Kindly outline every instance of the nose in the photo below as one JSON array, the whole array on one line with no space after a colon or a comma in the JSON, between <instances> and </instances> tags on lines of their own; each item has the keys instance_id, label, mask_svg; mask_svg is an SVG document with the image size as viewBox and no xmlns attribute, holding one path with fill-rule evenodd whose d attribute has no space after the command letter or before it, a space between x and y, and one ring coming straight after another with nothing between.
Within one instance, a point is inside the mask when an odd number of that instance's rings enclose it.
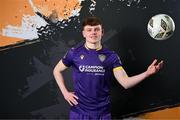
<instances>
[{"instance_id":1,"label":"nose","mask_svg":"<svg viewBox=\"0 0 180 120\"><path fill-rule=\"evenodd\" d=\"M92 34L97 34L97 31L96 30L92 30Z\"/></svg>"}]
</instances>

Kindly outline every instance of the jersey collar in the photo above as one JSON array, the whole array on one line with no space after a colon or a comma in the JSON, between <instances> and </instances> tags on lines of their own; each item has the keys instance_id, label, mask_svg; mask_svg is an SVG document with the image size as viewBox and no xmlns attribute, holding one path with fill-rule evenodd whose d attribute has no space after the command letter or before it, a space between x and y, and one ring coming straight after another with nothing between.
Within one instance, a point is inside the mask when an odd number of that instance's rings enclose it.
<instances>
[{"instance_id":1,"label":"jersey collar","mask_svg":"<svg viewBox=\"0 0 180 120\"><path fill-rule=\"evenodd\" d=\"M98 51L102 49L103 48L102 44L99 48L95 49L88 48L86 44L84 44L84 47L88 50L94 50Z\"/></svg>"}]
</instances>

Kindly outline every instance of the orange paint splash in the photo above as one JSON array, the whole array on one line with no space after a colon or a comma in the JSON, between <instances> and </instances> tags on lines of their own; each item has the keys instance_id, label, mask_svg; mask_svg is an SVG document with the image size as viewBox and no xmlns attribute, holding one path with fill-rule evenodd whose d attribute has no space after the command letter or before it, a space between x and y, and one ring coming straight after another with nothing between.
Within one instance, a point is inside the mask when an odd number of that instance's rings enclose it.
<instances>
[{"instance_id":1,"label":"orange paint splash","mask_svg":"<svg viewBox=\"0 0 180 120\"><path fill-rule=\"evenodd\" d=\"M31 15L31 16L35 15L35 14L31 5L30 5L28 0L20 0L22 1L16 0L0 0L0 41L0 47L2 47L13 44L14 44L25 41L22 39L4 36L2 36L2 29L3 29L8 25L10 25L20 27L21 25L23 15ZM67 19L72 15L72 11L75 10L81 9L81 1L79 0L32 0L36 8L44 15L48 17L57 17L60 19Z\"/></svg>"}]
</instances>

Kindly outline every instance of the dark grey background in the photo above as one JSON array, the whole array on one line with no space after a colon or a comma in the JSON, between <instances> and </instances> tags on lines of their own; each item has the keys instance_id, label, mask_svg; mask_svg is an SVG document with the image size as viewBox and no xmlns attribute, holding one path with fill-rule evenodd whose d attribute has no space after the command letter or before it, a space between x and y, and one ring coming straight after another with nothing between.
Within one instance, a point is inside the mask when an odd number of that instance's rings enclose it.
<instances>
[{"instance_id":1,"label":"dark grey background","mask_svg":"<svg viewBox=\"0 0 180 120\"><path fill-rule=\"evenodd\" d=\"M59 28L58 24L49 25L44 31L51 29L53 34L54 35L48 34L44 35L42 30L39 31L39 42L29 45L23 45L19 47L5 50L0 52L0 79L1 83L0 86L1 90L0 99L0 118L68 118L69 105L67 103L64 99L55 81L52 72L54 67L63 56L67 50L78 43L83 41L81 34L81 23L84 17L93 15L99 17L103 20L105 27L105 34L103 38L103 44L117 52L121 59L125 69L129 76L137 74L145 71L147 67L155 58L164 60L164 68L157 74L152 76L133 88L125 90L118 84L114 78L112 80L111 99L112 105L111 109L113 118L121 118L161 108L175 106L179 104L180 100L180 80L178 67L180 69L180 57L178 52L180 51L180 23L180 1L176 0L106 0L102 1L98 0L94 11L89 11L89 7L92 1L86 1L82 2L82 8L80 14L80 16L72 18L67 27L64 29ZM156 41L149 36L147 32L147 24L150 18L155 15L161 13L168 14L174 20L176 28L172 37L164 41ZM73 90L71 74L71 69L66 70L64 75L68 89Z\"/></svg>"}]
</instances>

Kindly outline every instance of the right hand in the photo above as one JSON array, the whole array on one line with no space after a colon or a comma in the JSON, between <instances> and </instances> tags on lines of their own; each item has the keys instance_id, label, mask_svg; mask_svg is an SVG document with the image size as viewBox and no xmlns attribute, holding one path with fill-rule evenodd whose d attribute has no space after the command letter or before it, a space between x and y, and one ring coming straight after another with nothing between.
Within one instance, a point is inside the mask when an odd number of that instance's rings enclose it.
<instances>
[{"instance_id":1,"label":"right hand","mask_svg":"<svg viewBox=\"0 0 180 120\"><path fill-rule=\"evenodd\" d=\"M79 103L77 101L78 97L73 93L75 92L66 92L64 95L65 100L71 105L71 106L76 105Z\"/></svg>"}]
</instances>

